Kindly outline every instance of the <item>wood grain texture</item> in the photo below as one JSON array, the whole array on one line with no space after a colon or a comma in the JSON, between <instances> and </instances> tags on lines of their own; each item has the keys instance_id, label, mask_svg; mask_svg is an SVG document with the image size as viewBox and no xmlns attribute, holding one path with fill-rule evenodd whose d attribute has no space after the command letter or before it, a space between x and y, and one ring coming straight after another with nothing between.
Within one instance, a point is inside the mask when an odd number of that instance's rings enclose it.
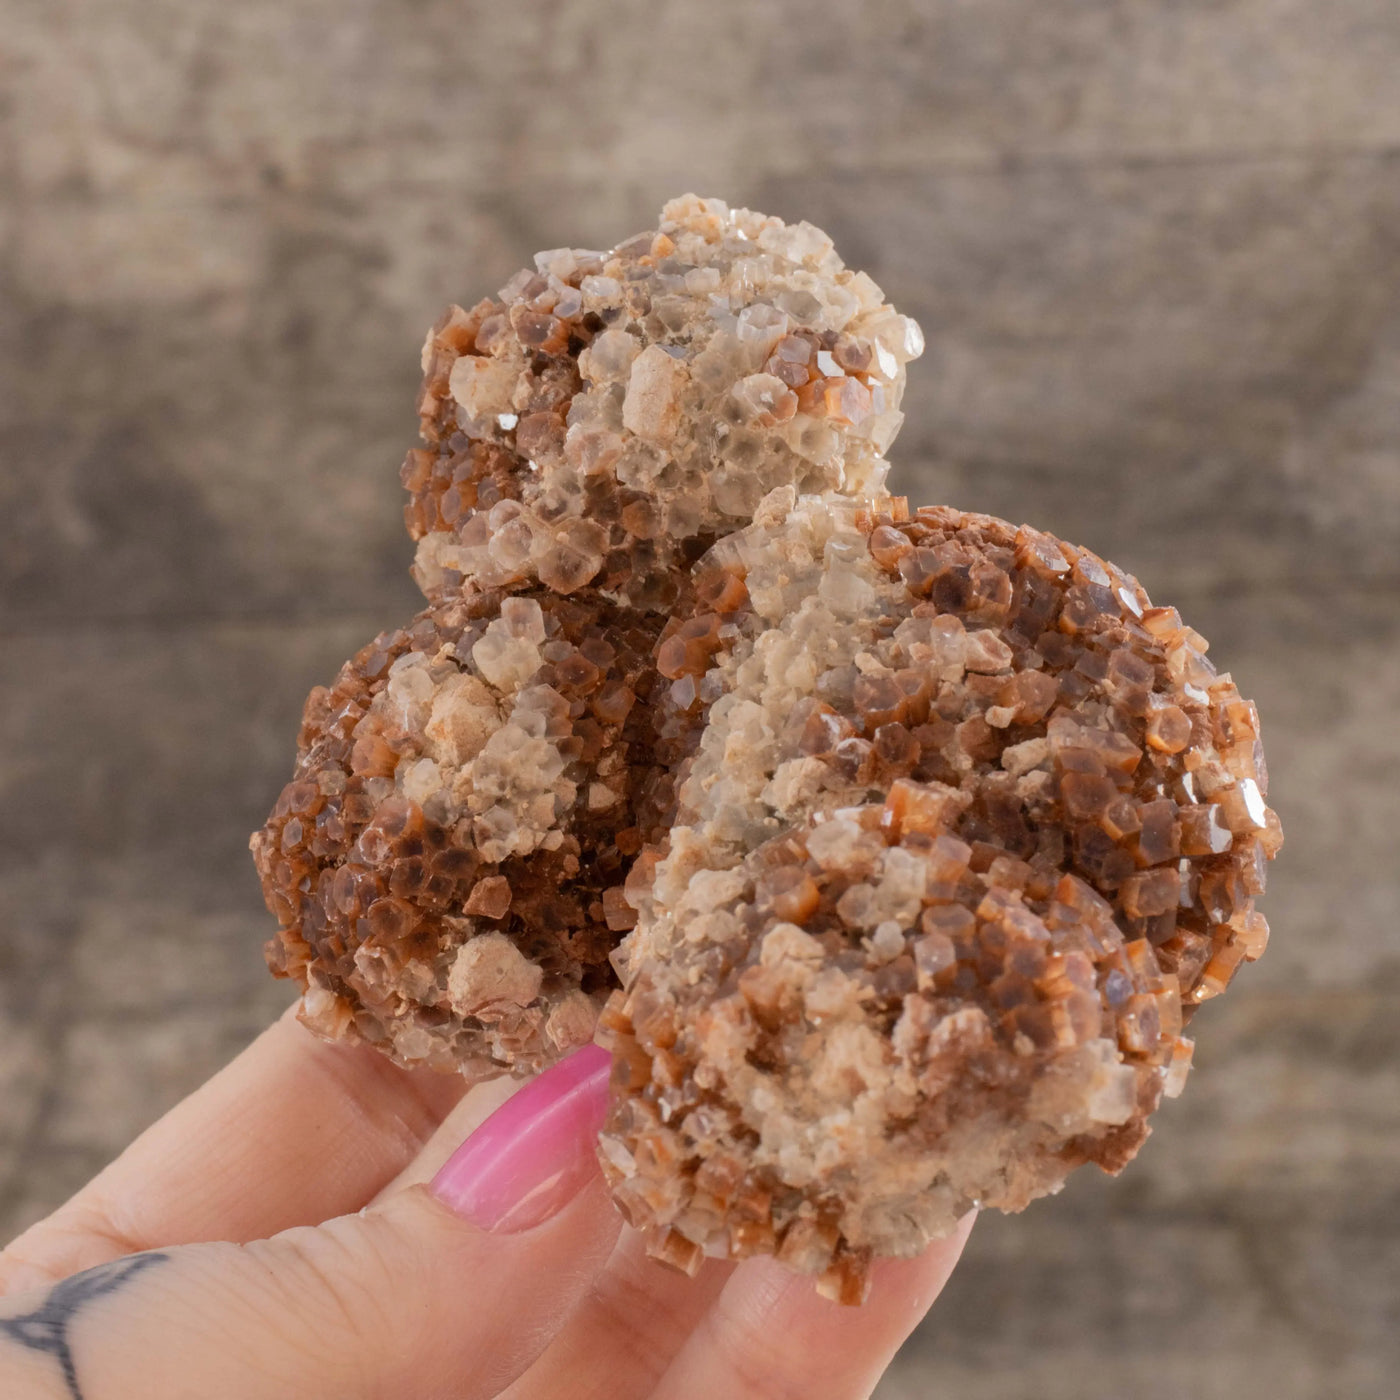
<instances>
[{"instance_id":1,"label":"wood grain texture","mask_svg":"<svg viewBox=\"0 0 1400 1400\"><path fill-rule=\"evenodd\" d=\"M1084 1175L1021 1217L982 1221L954 1284L882 1386L881 1397L1272 1400L1388 1397L1400 1351L1392 1262L1400 1245L1400 876L1393 853L1400 755L1400 11L1388 0L878 0L862 5L617 0L513 6L458 0L0 0L0 1238L48 1210L277 1013L288 992L265 978L258 947L268 931L245 843L286 776L301 697L361 641L415 609L395 471L412 435L417 345L442 303L493 291L535 248L616 241L685 187L822 224L927 330L930 350L913 371L894 481L913 496L1035 521L1133 567L1158 601L1177 603L1263 712L1275 800L1289 835L1265 904L1276 934L1266 959L1199 1019L1198 1072L1121 1180Z\"/></svg>"}]
</instances>

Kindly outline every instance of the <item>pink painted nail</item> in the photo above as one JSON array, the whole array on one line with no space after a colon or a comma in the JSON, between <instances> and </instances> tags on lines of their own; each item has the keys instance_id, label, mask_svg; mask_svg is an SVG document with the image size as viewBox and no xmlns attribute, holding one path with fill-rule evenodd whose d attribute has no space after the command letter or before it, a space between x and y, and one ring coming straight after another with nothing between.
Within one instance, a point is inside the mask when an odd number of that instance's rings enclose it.
<instances>
[{"instance_id":1,"label":"pink painted nail","mask_svg":"<svg viewBox=\"0 0 1400 1400\"><path fill-rule=\"evenodd\" d=\"M611 1057L607 1051L592 1045L579 1049L513 1095L464 1142L434 1178L431 1190L446 1206L484 1230L512 1234L538 1225L561 1209L598 1169L593 1145L605 1117Z\"/></svg>"}]
</instances>

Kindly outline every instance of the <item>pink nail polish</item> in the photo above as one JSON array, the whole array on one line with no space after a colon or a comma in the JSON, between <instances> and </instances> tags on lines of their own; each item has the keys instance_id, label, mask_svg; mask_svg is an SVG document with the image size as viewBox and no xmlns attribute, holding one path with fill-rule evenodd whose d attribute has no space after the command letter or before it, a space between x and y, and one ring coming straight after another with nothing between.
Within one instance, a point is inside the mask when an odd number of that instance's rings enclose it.
<instances>
[{"instance_id":1,"label":"pink nail polish","mask_svg":"<svg viewBox=\"0 0 1400 1400\"><path fill-rule=\"evenodd\" d=\"M605 1117L611 1057L607 1051L592 1045L579 1049L513 1095L468 1138L436 1175L430 1189L446 1206L484 1230L506 1233L528 1230L557 1212L598 1169L593 1145Z\"/></svg>"}]
</instances>

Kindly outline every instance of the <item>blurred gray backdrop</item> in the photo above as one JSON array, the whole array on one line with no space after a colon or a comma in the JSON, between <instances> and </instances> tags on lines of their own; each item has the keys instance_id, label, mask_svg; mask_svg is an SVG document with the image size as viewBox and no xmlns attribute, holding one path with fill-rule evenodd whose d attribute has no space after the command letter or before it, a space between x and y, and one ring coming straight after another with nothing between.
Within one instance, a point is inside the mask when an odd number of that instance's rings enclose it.
<instances>
[{"instance_id":1,"label":"blurred gray backdrop","mask_svg":"<svg viewBox=\"0 0 1400 1400\"><path fill-rule=\"evenodd\" d=\"M894 484L913 496L1034 521L1121 561L1188 616L1261 709L1287 843L1265 905L1276 932L1267 958L1199 1018L1198 1073L1121 1181L1081 1173L1061 1197L979 1225L962 1269L879 1393L979 1400L1280 1400L1391 1396L1400 1355L1400 862L1395 857L1400 728L1400 10L1393 0L691 0L240 0L0 0L0 1238L50 1209L255 1033L289 998L263 971L264 914L245 843L289 771L301 698L361 642L415 609L395 468L413 437L418 344L442 305L493 291L538 247L607 245L651 223L664 198L688 189L819 224L926 328L930 350L912 371Z\"/></svg>"}]
</instances>

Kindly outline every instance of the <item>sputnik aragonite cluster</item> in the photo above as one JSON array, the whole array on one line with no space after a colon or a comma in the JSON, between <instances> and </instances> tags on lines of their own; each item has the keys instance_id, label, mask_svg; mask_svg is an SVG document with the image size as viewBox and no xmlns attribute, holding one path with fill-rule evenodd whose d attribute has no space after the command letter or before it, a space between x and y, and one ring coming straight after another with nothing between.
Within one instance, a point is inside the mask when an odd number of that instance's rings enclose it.
<instances>
[{"instance_id":1,"label":"sputnik aragonite cluster","mask_svg":"<svg viewBox=\"0 0 1400 1400\"><path fill-rule=\"evenodd\" d=\"M455 1068L472 1077L532 1071L596 1036L614 1052L613 1100L599 1152L616 1201L661 1258L692 1271L704 1256L773 1253L844 1301L861 1301L871 1258L915 1253L977 1203L1016 1211L1088 1160L1116 1172L1136 1153L1160 1098L1180 1092L1191 1058L1182 1026L1268 939L1254 902L1282 834L1270 808L1256 710L1205 657L1205 641L1113 564L1034 529L942 507L911 511L882 488L908 362L922 338L817 230L688 196L663 209L660 227L604 253L556 249L469 312L453 306L424 344L423 440L402 468L426 610L365 648L307 702L296 772L252 846L280 932L268 951L274 971L304 984L303 1019L322 1035L367 1040L405 1064Z\"/></svg>"}]
</instances>

